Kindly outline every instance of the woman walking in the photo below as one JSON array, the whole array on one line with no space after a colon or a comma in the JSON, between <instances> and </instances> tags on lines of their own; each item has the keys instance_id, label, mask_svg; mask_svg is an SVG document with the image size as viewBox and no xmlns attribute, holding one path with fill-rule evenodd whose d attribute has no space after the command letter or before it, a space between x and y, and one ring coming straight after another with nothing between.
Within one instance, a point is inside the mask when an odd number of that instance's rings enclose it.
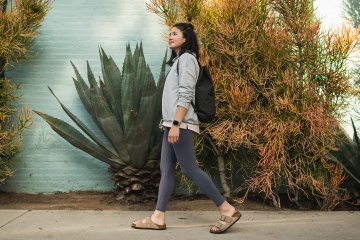
<instances>
[{"instance_id":1,"label":"woman walking","mask_svg":"<svg viewBox=\"0 0 360 240\"><path fill-rule=\"evenodd\" d=\"M170 196L173 191L175 183L175 174L176 162L179 162L182 172L188 177L193 180L198 187L215 203L220 212L221 216L217 223L210 230L211 233L221 233L227 230L236 222L240 219L241 215L232 205L230 205L217 189L209 176L200 169L196 161L193 140L193 133L199 133L199 121L191 102L194 102L195 96L195 86L199 72L199 48L196 35L193 26L188 23L178 23L174 25L169 34L168 43L172 51L171 57L168 63L172 66L165 82L162 100L162 120L161 125L164 130L161 157L160 165L161 173L161 177L156 208L151 216L139 221L134 221L131 226L137 229L147 229L166 230L165 217L165 213Z\"/></svg>"}]
</instances>

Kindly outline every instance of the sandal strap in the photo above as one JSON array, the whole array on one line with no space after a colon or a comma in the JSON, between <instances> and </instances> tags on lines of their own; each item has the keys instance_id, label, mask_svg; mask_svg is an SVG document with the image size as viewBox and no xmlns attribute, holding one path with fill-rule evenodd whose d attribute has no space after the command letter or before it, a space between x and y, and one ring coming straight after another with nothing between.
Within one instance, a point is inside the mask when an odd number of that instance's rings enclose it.
<instances>
[{"instance_id":1,"label":"sandal strap","mask_svg":"<svg viewBox=\"0 0 360 240\"><path fill-rule=\"evenodd\" d=\"M220 218L217 223L213 226L215 228L210 229L210 232L213 233L221 233L225 231L235 224L240 218L241 217L241 213L238 211L231 216L231 217L229 216L221 215Z\"/></svg>"},{"instance_id":2,"label":"sandal strap","mask_svg":"<svg viewBox=\"0 0 360 240\"><path fill-rule=\"evenodd\" d=\"M226 215L221 215L220 220L221 221L225 222L230 223L233 221L233 217L225 216Z\"/></svg>"},{"instance_id":3,"label":"sandal strap","mask_svg":"<svg viewBox=\"0 0 360 240\"><path fill-rule=\"evenodd\" d=\"M146 225L147 224L151 224L152 226L153 223L151 219L151 217L146 217L145 220Z\"/></svg>"},{"instance_id":4,"label":"sandal strap","mask_svg":"<svg viewBox=\"0 0 360 240\"><path fill-rule=\"evenodd\" d=\"M218 228L222 229L220 228L224 225L222 223L218 222L217 225L216 223L214 227Z\"/></svg>"}]
</instances>

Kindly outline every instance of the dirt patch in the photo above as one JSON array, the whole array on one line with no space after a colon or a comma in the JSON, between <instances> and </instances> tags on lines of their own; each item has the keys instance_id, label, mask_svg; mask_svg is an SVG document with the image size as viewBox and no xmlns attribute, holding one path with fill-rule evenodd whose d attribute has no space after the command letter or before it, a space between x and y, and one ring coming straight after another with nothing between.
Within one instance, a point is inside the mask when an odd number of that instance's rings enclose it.
<instances>
[{"instance_id":1,"label":"dirt patch","mask_svg":"<svg viewBox=\"0 0 360 240\"><path fill-rule=\"evenodd\" d=\"M112 193L86 192L57 193L55 194L33 194L0 192L0 209L15 209L38 210L102 210L119 210L124 211L128 210L135 211L152 211L157 203L154 201L147 201L137 204L120 203L115 201ZM194 196L192 197L172 197L169 203L168 211L207 211L216 210L215 204L204 196ZM275 208L255 201L249 201L249 200L242 204L233 203L241 210L276 210Z\"/></svg>"},{"instance_id":2,"label":"dirt patch","mask_svg":"<svg viewBox=\"0 0 360 240\"><path fill-rule=\"evenodd\" d=\"M112 193L108 192L103 193L99 192L77 192L65 193L43 194L10 193L0 192L0 209L44 210L109 210L132 211L153 211L156 204L155 200L151 201L149 200L136 204L131 204L124 202L120 202L116 201ZM193 196L175 196L171 198L168 207L168 211L209 211L216 210L214 203L205 196L201 195ZM241 204L234 202L232 203L240 210L273 211L279 210L271 206L270 201L265 202L258 197L254 196L250 196L245 203ZM282 210L317 210L317 206L312 203L302 202L303 206L301 209L285 197L282 200ZM360 211L360 206L348 203L344 203L333 210L352 211Z\"/></svg>"}]
</instances>

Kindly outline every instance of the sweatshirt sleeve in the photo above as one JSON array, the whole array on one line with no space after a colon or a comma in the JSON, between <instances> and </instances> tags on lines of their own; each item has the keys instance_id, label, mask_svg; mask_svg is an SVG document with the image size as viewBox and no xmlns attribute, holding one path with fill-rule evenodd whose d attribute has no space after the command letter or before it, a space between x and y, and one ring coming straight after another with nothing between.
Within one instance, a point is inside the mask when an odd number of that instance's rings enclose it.
<instances>
[{"instance_id":1,"label":"sweatshirt sleeve","mask_svg":"<svg viewBox=\"0 0 360 240\"><path fill-rule=\"evenodd\" d=\"M196 59L193 55L188 53L183 53L185 54L181 55L178 61L179 67L179 96L177 104L177 106L181 106L187 109L189 109L192 100L193 100L195 92L195 87L198 76L199 69L198 64Z\"/></svg>"}]
</instances>

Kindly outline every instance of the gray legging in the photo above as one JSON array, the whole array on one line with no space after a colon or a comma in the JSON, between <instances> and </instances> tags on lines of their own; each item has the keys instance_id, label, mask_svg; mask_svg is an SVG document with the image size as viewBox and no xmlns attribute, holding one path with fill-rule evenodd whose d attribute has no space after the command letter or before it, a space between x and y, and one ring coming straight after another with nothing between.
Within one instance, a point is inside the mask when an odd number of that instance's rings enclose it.
<instances>
[{"instance_id":1,"label":"gray legging","mask_svg":"<svg viewBox=\"0 0 360 240\"><path fill-rule=\"evenodd\" d=\"M175 175L176 161L178 161L181 167L182 172L188 177L193 180L198 187L219 207L225 200L224 198L217 189L209 176L200 169L196 161L193 140L193 131L185 129L180 129L180 136L178 142L171 144L168 141L168 129L165 127L163 138L160 167L161 171L161 178L156 209L165 213L170 196L173 191L175 183Z\"/></svg>"}]
</instances>

